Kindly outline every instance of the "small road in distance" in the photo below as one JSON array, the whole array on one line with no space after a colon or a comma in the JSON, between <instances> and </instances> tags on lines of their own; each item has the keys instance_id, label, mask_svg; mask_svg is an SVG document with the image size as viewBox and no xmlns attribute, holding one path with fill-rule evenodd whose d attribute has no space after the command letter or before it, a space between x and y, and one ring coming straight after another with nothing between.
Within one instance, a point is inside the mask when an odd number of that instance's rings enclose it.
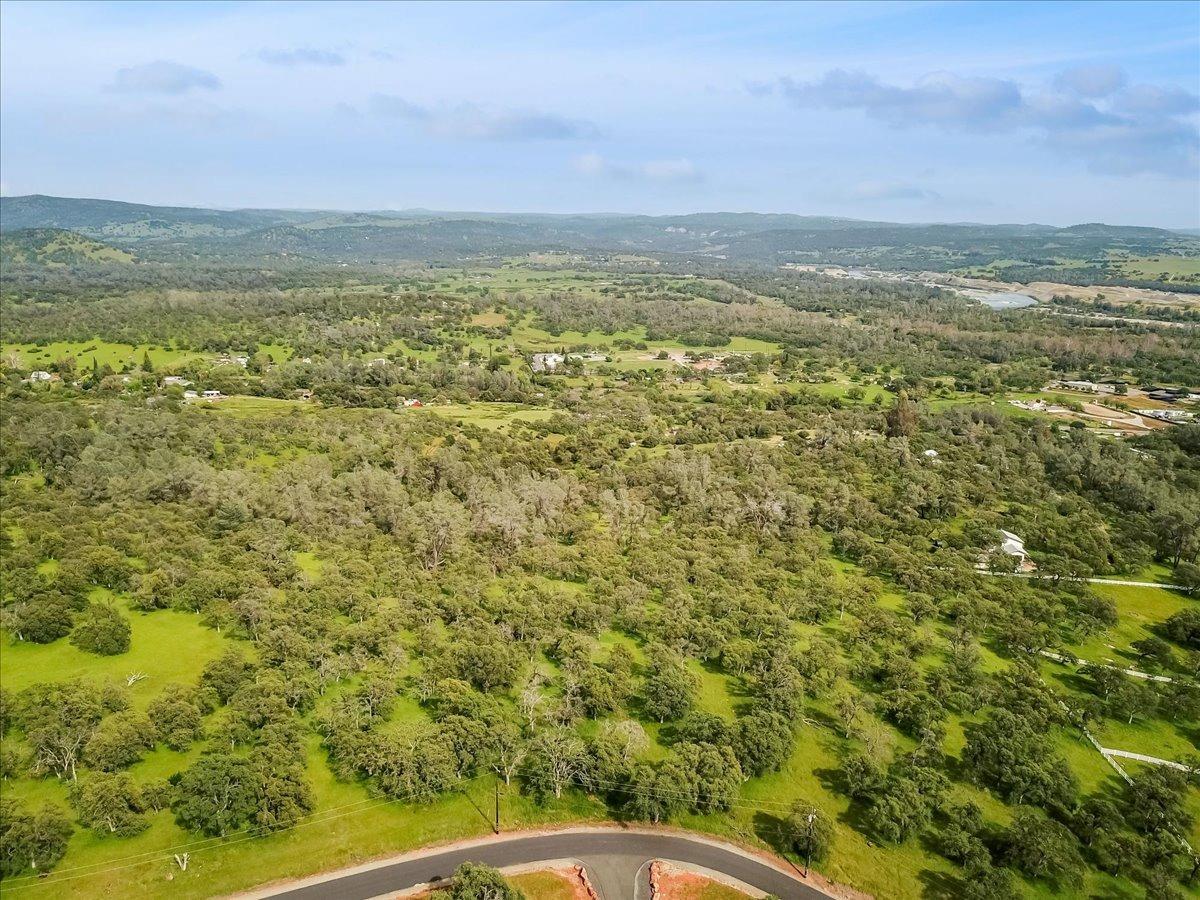
<instances>
[{"instance_id":1,"label":"small road in distance","mask_svg":"<svg viewBox=\"0 0 1200 900\"><path fill-rule=\"evenodd\" d=\"M1153 588L1182 591L1187 589L1182 585L1166 583L1116 579L1098 577L1076 578L1069 578L1063 577L1062 581L1075 582L1083 582L1093 584ZM981 574L1000 577L1037 578L1038 573L1020 572L1002 572L983 569L976 569Z\"/></svg>"}]
</instances>

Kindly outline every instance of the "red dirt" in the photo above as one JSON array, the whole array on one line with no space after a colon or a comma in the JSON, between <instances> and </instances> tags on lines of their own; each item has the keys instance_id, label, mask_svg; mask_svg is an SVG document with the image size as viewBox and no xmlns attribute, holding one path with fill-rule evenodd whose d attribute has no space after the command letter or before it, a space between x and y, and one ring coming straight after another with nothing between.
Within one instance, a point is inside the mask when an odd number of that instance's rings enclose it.
<instances>
[{"instance_id":1,"label":"red dirt","mask_svg":"<svg viewBox=\"0 0 1200 900\"><path fill-rule=\"evenodd\" d=\"M651 865L650 874L653 900L697 900L704 896L706 888L715 883L712 879L681 869L656 859ZM734 893L733 888L725 888L730 894Z\"/></svg>"}]
</instances>

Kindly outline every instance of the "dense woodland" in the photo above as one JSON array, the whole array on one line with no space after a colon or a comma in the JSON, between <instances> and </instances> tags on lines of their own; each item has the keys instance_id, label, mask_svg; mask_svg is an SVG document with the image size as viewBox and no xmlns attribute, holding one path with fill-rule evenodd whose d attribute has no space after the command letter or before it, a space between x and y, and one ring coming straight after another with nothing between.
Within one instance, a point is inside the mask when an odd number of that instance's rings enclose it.
<instances>
[{"instance_id":1,"label":"dense woodland","mask_svg":"<svg viewBox=\"0 0 1200 900\"><path fill-rule=\"evenodd\" d=\"M3 778L21 787L0 803L3 875L17 885L56 867L83 830L120 846L166 816L195 837L284 831L317 812L311 759L383 798L426 805L484 775L549 810L573 793L592 798L610 818L714 827L754 802L753 784L799 763L809 740L833 749L838 765L817 774L833 803L811 795L758 805L757 838L783 853L807 851L851 880L866 876L839 862L851 842L912 850L937 874L905 892L981 899L1043 894L1175 898L1197 891L1196 788L1181 769L1147 765L1088 789L1063 749L1105 723L1147 723L1195 744L1200 736L1200 602L1184 593L1200 589L1200 425L1177 426L1124 442L1044 419L1005 416L987 400L1071 373L1200 386L1200 334L1193 329L1085 328L1034 314L998 314L933 289L748 270L694 278L680 272L590 271L547 287L495 288L486 273L418 269L256 271L62 268L10 272L2 295L5 344L104 341L196 352L177 364L88 364L86 348L47 364L60 381L32 384L20 354L5 354L0 419L4 503L2 620L5 646L69 644L99 660L131 653L131 620L185 613L228 645L186 683L39 673L0 695ZM1170 576L1177 612L1148 624L1128 665L1164 680L1133 678L1092 658L1069 672L1040 653L1070 654L1122 626L1126 612L1078 578L1150 571ZM775 346L724 360L724 375L613 364L602 355L672 340L703 358L738 338ZM545 334L545 349L602 350L592 368L535 375L520 355L494 349L526 326ZM505 403L540 415L491 428L397 405L406 396L432 404ZM268 411L203 408L162 381L182 375L229 395L294 403ZM999 577L1014 561L996 552L1002 528L1021 534L1038 569L1030 579ZM166 747L182 762L168 777L139 778L138 762ZM54 782L67 802L35 802L35 784ZM731 713L714 712L705 692L725 684ZM839 395L820 390L838 372L856 385Z\"/></svg>"}]
</instances>

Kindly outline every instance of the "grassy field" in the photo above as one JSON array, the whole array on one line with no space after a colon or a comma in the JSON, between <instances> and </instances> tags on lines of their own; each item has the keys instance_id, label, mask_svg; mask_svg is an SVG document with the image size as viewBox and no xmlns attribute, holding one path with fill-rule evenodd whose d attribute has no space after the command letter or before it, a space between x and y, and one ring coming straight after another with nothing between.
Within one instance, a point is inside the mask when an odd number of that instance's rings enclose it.
<instances>
[{"instance_id":1,"label":"grassy field","mask_svg":"<svg viewBox=\"0 0 1200 900\"><path fill-rule=\"evenodd\" d=\"M1156 256L1116 256L1110 261L1114 272L1129 278L1191 281L1200 279L1200 257L1168 255Z\"/></svg>"},{"instance_id":2,"label":"grassy field","mask_svg":"<svg viewBox=\"0 0 1200 900\"><path fill-rule=\"evenodd\" d=\"M288 414L294 412L305 412L314 411L318 408L313 404L303 400L244 396L229 396L216 401L197 400L191 405L202 411L246 416L250 417L262 414Z\"/></svg>"},{"instance_id":3,"label":"grassy field","mask_svg":"<svg viewBox=\"0 0 1200 900\"><path fill-rule=\"evenodd\" d=\"M506 877L509 883L521 891L531 900L574 900L575 896L574 884L562 875L554 871L534 871Z\"/></svg>"},{"instance_id":4,"label":"grassy field","mask_svg":"<svg viewBox=\"0 0 1200 900\"><path fill-rule=\"evenodd\" d=\"M205 664L231 644L228 640L213 630L202 626L196 616L171 610L143 613L130 610L122 598L113 598L103 588L93 590L93 601L111 599L130 622L132 632L130 652L114 656L99 656L81 651L64 639L45 645L13 641L5 635L0 682L6 688L16 691L38 682L70 680L75 677L124 683L126 676L137 671L148 676L130 687L129 694L134 707L143 707L169 683L195 684Z\"/></svg>"},{"instance_id":5,"label":"grassy field","mask_svg":"<svg viewBox=\"0 0 1200 900\"><path fill-rule=\"evenodd\" d=\"M1090 588L1097 594L1113 602L1118 612L1118 625L1094 636L1087 642L1067 648L1082 659L1096 662L1121 663L1131 668L1136 660L1136 654L1129 648L1132 642L1151 635L1150 627L1163 621L1179 610L1196 605L1196 601L1186 598L1177 592L1160 588L1094 584Z\"/></svg>"},{"instance_id":6,"label":"grassy field","mask_svg":"<svg viewBox=\"0 0 1200 900\"><path fill-rule=\"evenodd\" d=\"M486 327L495 327L504 325L507 321L507 317L504 312L490 311L474 315L470 320L470 324Z\"/></svg>"},{"instance_id":7,"label":"grassy field","mask_svg":"<svg viewBox=\"0 0 1200 900\"><path fill-rule=\"evenodd\" d=\"M155 369L174 370L191 363L209 363L218 359L219 354L149 344L134 345L95 339L87 341L60 341L42 344L25 344L7 343L0 344L0 354L16 353L22 361L23 367L47 366L67 357L75 357L77 370L91 369L94 360L99 367L107 365L119 372L124 366L139 367L147 355ZM278 344L261 344L258 349L277 363L289 360L294 353L293 348Z\"/></svg>"},{"instance_id":8,"label":"grassy field","mask_svg":"<svg viewBox=\"0 0 1200 900\"><path fill-rule=\"evenodd\" d=\"M547 420L557 412L551 409L533 408L515 404L483 401L479 402L427 406L419 410L405 410L402 415L422 415L433 414L454 420L461 425L470 425L490 429L501 429L514 422L523 421L530 422Z\"/></svg>"},{"instance_id":9,"label":"grassy field","mask_svg":"<svg viewBox=\"0 0 1200 900\"><path fill-rule=\"evenodd\" d=\"M134 838L115 840L77 831L67 856L51 881L6 882L6 895L37 897L95 897L104 895L200 898L232 892L263 881L293 878L431 844L489 833L493 786L489 777L462 785L463 789L429 804L399 804L373 795L357 782L340 782L332 776L314 735L309 752L308 776L317 800L317 811L289 831L259 838L244 834L207 842L177 828L169 812L154 814L151 828ZM501 821L510 829L557 822L596 820L604 816L603 805L574 793L559 802L540 806L520 794L501 793ZM181 872L171 858L174 853L190 852L188 871Z\"/></svg>"},{"instance_id":10,"label":"grassy field","mask_svg":"<svg viewBox=\"0 0 1200 900\"><path fill-rule=\"evenodd\" d=\"M90 369L94 362L100 366L107 365L118 371L125 366L139 367L147 354L155 368L173 368L195 360L202 360L216 358L211 354L150 345L132 345L95 339L88 341L60 341L38 345L5 343L0 346L0 353L6 356L11 353L18 353L24 367L46 366L68 357L75 357L77 370Z\"/></svg>"}]
</instances>

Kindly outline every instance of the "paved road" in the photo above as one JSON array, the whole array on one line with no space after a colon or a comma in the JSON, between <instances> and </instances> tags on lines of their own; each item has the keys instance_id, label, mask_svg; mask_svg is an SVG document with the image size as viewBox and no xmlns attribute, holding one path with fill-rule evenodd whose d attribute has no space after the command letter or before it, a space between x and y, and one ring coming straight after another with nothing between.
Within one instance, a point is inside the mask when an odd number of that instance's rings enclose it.
<instances>
[{"instance_id":1,"label":"paved road","mask_svg":"<svg viewBox=\"0 0 1200 900\"><path fill-rule=\"evenodd\" d=\"M1104 663L1093 663L1087 660L1074 658L1073 662L1079 666L1093 665L1122 673L1135 678L1154 681L1160 683L1174 683L1171 677L1148 673L1133 669L1116 666ZM1041 650L1037 652L1042 656L1066 665L1073 661L1062 654L1046 650Z\"/></svg>"},{"instance_id":2,"label":"paved road","mask_svg":"<svg viewBox=\"0 0 1200 900\"><path fill-rule=\"evenodd\" d=\"M1174 590L1186 590L1182 585L1166 583L1116 579L1099 577L1077 578L1064 577L1062 581L1073 582L1083 582L1104 585L1129 586ZM1021 572L1002 572L985 569L975 569L980 574L1002 577L1011 577L1032 579L1040 577L1037 573Z\"/></svg>"},{"instance_id":3,"label":"paved road","mask_svg":"<svg viewBox=\"0 0 1200 900\"><path fill-rule=\"evenodd\" d=\"M629 900L646 895L645 889L639 890L638 880L646 877L645 862L660 858L707 867L786 900L827 900L827 896L755 857L683 835L607 831L579 831L500 838L485 843L439 851L299 887L260 892L256 895L301 900L364 900L451 876L460 863L470 860L501 868L552 859L577 858L584 864L602 900Z\"/></svg>"}]
</instances>

